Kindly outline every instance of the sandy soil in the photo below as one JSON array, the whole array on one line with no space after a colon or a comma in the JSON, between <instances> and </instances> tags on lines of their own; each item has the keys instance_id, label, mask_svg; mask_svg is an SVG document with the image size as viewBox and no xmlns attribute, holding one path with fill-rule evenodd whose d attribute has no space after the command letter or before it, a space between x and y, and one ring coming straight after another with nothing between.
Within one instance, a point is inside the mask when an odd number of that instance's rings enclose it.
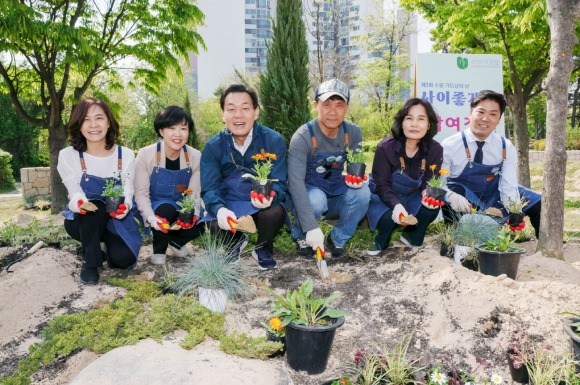
<instances>
[{"instance_id":1,"label":"sandy soil","mask_svg":"<svg viewBox=\"0 0 580 385\"><path fill-rule=\"evenodd\" d=\"M339 290L345 294L334 305L351 313L337 332L326 372L316 376L296 372L288 367L284 357L262 362L264 369L273 366L285 368L295 385L317 384L342 374L358 348L394 345L405 333L414 332L411 354L431 354L438 360L448 351L468 371L477 367L476 358L484 358L495 365L482 374L500 373L505 380L510 378L504 354L515 322L523 324L534 339L550 344L559 349L568 349L568 338L563 331L561 322L565 317L558 312L580 310L580 298L577 294L580 282L580 244L565 244L565 261L549 259L534 251L535 242L523 244L528 251L521 261L518 278L514 281L504 276L496 277L486 276L454 264L453 260L440 256L434 239L427 239L424 247L412 249L395 246L379 257L352 255L342 261L328 264L332 275L325 281L320 280L314 261L287 254L275 254L281 268L270 272L259 272L251 256L243 257L242 264L247 267L253 284L265 284L281 293L288 288L293 289L309 278L315 279L315 292L322 296ZM94 286L85 286L78 283L78 274L81 262L72 246L62 250L45 248L11 267L11 274L2 269L0 279L0 377L7 376L16 368L17 360L25 355L30 344L36 341L46 321L57 315L97 308L123 295L123 290L104 283ZM268 318L271 297L257 289L256 295L246 303L228 303L226 314L228 328L257 336L265 333L259 322ZM44 368L33 379L33 384L54 384L67 383L98 357L95 353L83 351ZM159 280L163 273L162 267L150 265L151 246L143 246L137 269L130 272L104 268L101 283L111 276ZM167 262L177 269L185 263L182 258L169 257ZM22 253L22 249L0 248L0 256ZM204 343L203 348L212 354L219 352L216 344Z\"/></svg>"}]
</instances>

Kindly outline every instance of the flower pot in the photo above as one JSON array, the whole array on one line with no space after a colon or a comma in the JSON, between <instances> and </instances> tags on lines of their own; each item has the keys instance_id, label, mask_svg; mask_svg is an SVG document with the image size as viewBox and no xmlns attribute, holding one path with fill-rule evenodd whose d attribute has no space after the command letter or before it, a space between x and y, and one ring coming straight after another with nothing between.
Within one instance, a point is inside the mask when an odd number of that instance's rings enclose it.
<instances>
[{"instance_id":1,"label":"flower pot","mask_svg":"<svg viewBox=\"0 0 580 385\"><path fill-rule=\"evenodd\" d=\"M563 321L563 326L565 331L570 337L570 349L573 354L573 358L576 362L576 373L580 373L580 337L573 329L571 325L572 323L580 321L580 319L576 318L572 318Z\"/></svg>"},{"instance_id":2,"label":"flower pot","mask_svg":"<svg viewBox=\"0 0 580 385\"><path fill-rule=\"evenodd\" d=\"M441 243L440 248L440 256L449 257L453 256L454 250L453 246L449 246L451 245Z\"/></svg>"},{"instance_id":3,"label":"flower pot","mask_svg":"<svg viewBox=\"0 0 580 385\"><path fill-rule=\"evenodd\" d=\"M251 180L252 190L267 197L271 197L270 196L271 191L273 191L273 183L271 180L267 180L265 184L261 184L260 181L256 180Z\"/></svg>"},{"instance_id":4,"label":"flower pot","mask_svg":"<svg viewBox=\"0 0 580 385\"><path fill-rule=\"evenodd\" d=\"M215 312L224 313L226 308L227 302L227 295L225 291L221 289L217 290L200 287L198 289L199 296L199 300L200 304L209 309Z\"/></svg>"},{"instance_id":5,"label":"flower pot","mask_svg":"<svg viewBox=\"0 0 580 385\"><path fill-rule=\"evenodd\" d=\"M321 374L326 368L336 329L344 324L344 317L340 317L336 319L329 319L335 323L325 326L304 326L291 323L286 326L286 355L289 366L296 371L305 371L309 374Z\"/></svg>"},{"instance_id":6,"label":"flower pot","mask_svg":"<svg viewBox=\"0 0 580 385\"><path fill-rule=\"evenodd\" d=\"M193 211L184 212L180 212L178 213L178 217L180 221L186 224L192 224L194 219L195 211L196 210L191 210Z\"/></svg>"},{"instance_id":7,"label":"flower pot","mask_svg":"<svg viewBox=\"0 0 580 385\"><path fill-rule=\"evenodd\" d=\"M109 213L115 213L118 208L120 204L124 203L125 198L124 196L114 197L107 196L106 198L105 196L105 208L108 214Z\"/></svg>"},{"instance_id":8,"label":"flower pot","mask_svg":"<svg viewBox=\"0 0 580 385\"><path fill-rule=\"evenodd\" d=\"M446 192L445 190L440 188L434 187L427 185L426 190L427 197L428 196L438 200L442 200L445 196Z\"/></svg>"},{"instance_id":9,"label":"flower pot","mask_svg":"<svg viewBox=\"0 0 580 385\"><path fill-rule=\"evenodd\" d=\"M471 250L471 246L468 246L458 245L457 244L454 246L453 257L456 264L460 265L462 264L462 260L465 259Z\"/></svg>"},{"instance_id":10,"label":"flower pot","mask_svg":"<svg viewBox=\"0 0 580 385\"><path fill-rule=\"evenodd\" d=\"M513 360L510 356L510 354L515 354L514 350L510 348L506 353L509 368L512 380L519 383L526 384L529 382L529 375L528 370L526 365L523 365L519 368L514 368L513 364Z\"/></svg>"},{"instance_id":11,"label":"flower pot","mask_svg":"<svg viewBox=\"0 0 580 385\"><path fill-rule=\"evenodd\" d=\"M498 276L505 273L510 279L516 280L520 257L525 252L524 248L519 251L509 252L504 252L484 250L477 248L480 271L482 274L494 276Z\"/></svg>"},{"instance_id":12,"label":"flower pot","mask_svg":"<svg viewBox=\"0 0 580 385\"><path fill-rule=\"evenodd\" d=\"M522 213L510 213L508 217L508 224L511 226L518 226L524 219L524 214Z\"/></svg>"},{"instance_id":13,"label":"flower pot","mask_svg":"<svg viewBox=\"0 0 580 385\"><path fill-rule=\"evenodd\" d=\"M348 163L347 166L347 174L349 175L353 175L361 177L365 177L366 164L362 163Z\"/></svg>"},{"instance_id":14,"label":"flower pot","mask_svg":"<svg viewBox=\"0 0 580 385\"><path fill-rule=\"evenodd\" d=\"M280 342L284 345L283 346L280 350L270 355L269 357L272 358L285 355L286 349L286 340L285 336L277 336L269 331L267 329L267 340L270 341L276 342Z\"/></svg>"}]
</instances>

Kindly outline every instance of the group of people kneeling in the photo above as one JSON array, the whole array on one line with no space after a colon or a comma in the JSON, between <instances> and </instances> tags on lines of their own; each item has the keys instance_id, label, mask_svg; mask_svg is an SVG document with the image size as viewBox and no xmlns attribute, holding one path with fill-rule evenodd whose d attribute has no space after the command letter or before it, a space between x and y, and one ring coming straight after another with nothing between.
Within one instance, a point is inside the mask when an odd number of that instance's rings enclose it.
<instances>
[{"instance_id":1,"label":"group of people kneeling","mask_svg":"<svg viewBox=\"0 0 580 385\"><path fill-rule=\"evenodd\" d=\"M292 137L288 150L284 138L277 132L256 122L260 113L256 91L238 83L223 90L220 101L225 128L209 139L201 152L186 144L195 123L184 108L170 106L157 113L153 126L160 141L140 149L136 157L131 149L116 144L120 128L109 106L98 98L86 98L73 109L68 125L70 146L59 153L58 171L68 191L70 201L64 214L66 232L81 243L83 261L79 280L85 284L96 284L100 278L98 270L106 260L109 267L132 269L136 264L141 242L140 223L153 230L152 264L164 264L168 247L177 256L187 255L186 244L207 229L233 248L234 264L249 241L247 234L236 230L239 218L251 216L257 231L257 241L252 253L260 269L267 270L278 267L273 255L273 240L285 223L289 226L299 254L312 259L317 249L333 259L341 258L360 221L366 216L372 231L379 230L366 253L376 255L388 247L393 230L412 214L417 224L405 226L400 240L410 247L422 245L427 227L437 217L441 206L445 218L452 218L477 208L500 207L502 202L524 196L528 201L525 211L538 234L542 196L516 184L517 154L511 142L494 132L506 107L504 95L490 91L481 91L471 102L470 127L438 143L433 138L438 130L438 117L428 100L410 98L395 116L390 135L377 145L370 177L362 179L343 174L348 151L360 152L363 140L361 128L345 119L350 97L349 88L336 78L320 84L315 90L314 101L317 117L298 128ZM104 209L103 190L108 181L121 185L125 199L112 214ZM426 197L426 183L442 171L448 172L445 198L436 202ZM252 192L252 180L257 178L256 168L266 162L273 191L261 195ZM179 204L188 195L194 200L196 217L187 223L178 219ZM323 217L338 220L326 238L317 222Z\"/></svg>"}]
</instances>

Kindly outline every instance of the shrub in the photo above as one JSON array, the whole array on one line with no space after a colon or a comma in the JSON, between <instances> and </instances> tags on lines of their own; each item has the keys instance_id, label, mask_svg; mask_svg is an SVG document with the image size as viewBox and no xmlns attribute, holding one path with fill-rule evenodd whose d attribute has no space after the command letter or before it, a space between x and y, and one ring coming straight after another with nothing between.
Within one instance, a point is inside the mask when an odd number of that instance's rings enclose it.
<instances>
[{"instance_id":1,"label":"shrub","mask_svg":"<svg viewBox=\"0 0 580 385\"><path fill-rule=\"evenodd\" d=\"M12 168L10 163L12 159L12 155L9 153L0 149L0 191L9 191L15 189L15 180L13 176Z\"/></svg>"}]
</instances>

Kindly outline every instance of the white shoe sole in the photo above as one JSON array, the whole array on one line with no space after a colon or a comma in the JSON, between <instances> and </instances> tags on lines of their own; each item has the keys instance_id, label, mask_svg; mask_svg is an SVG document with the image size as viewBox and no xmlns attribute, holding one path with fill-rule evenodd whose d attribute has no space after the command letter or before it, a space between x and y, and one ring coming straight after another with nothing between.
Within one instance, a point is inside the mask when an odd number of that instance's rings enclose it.
<instances>
[{"instance_id":1,"label":"white shoe sole","mask_svg":"<svg viewBox=\"0 0 580 385\"><path fill-rule=\"evenodd\" d=\"M277 265L276 261L274 266L270 268L266 268L262 267L259 263L259 259L257 254L254 249L253 251L252 249L252 256L258 263L258 269L262 271L277 269Z\"/></svg>"},{"instance_id":2,"label":"white shoe sole","mask_svg":"<svg viewBox=\"0 0 580 385\"><path fill-rule=\"evenodd\" d=\"M366 251L367 255L371 256L375 256L380 254L381 252L381 250L369 250L367 249Z\"/></svg>"}]
</instances>

